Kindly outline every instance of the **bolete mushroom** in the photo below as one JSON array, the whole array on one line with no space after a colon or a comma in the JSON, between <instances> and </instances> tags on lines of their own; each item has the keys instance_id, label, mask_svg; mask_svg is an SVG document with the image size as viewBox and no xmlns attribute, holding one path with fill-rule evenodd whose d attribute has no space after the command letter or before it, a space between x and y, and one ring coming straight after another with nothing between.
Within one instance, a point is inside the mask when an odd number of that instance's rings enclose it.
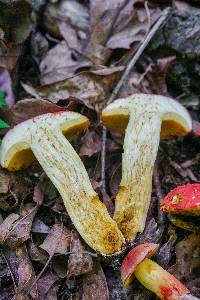
<instances>
[{"instance_id":1,"label":"bolete mushroom","mask_svg":"<svg viewBox=\"0 0 200 300\"><path fill-rule=\"evenodd\" d=\"M103 123L109 128L118 132L125 132L124 147L124 151L122 159L122 177L119 190L116 197L114 218L126 239L130 240L134 238L138 232L143 232L152 191L152 172L158 149L160 138L168 138L174 136L185 136L192 130L192 122L189 114L185 108L176 101L170 98L158 95L136 94L126 98L116 100L104 109L101 118Z\"/></svg>"},{"instance_id":2,"label":"bolete mushroom","mask_svg":"<svg viewBox=\"0 0 200 300\"><path fill-rule=\"evenodd\" d=\"M161 202L160 207L160 209L164 212L179 214L189 215L200 216L200 184L185 184L187 185L179 186L170 191Z\"/></svg>"},{"instance_id":3,"label":"bolete mushroom","mask_svg":"<svg viewBox=\"0 0 200 300\"><path fill-rule=\"evenodd\" d=\"M166 271L160 266L148 258L152 257L158 249L158 244L147 243L145 244L141 244L132 249L127 255L124 259L121 266L121 277L124 285L127 286L129 285L135 276L141 284L145 286L149 290L156 294L160 299L167 300L181 300L181 296L190 294L189 290L177 279L173 275Z\"/></svg>"},{"instance_id":4,"label":"bolete mushroom","mask_svg":"<svg viewBox=\"0 0 200 300\"><path fill-rule=\"evenodd\" d=\"M48 113L23 122L17 125L6 134L3 139L0 150L0 160L2 167L6 168L11 171L16 171L28 167L36 158L46 173L58 190L62 197L66 208L71 219L78 231L91 248L104 255L110 255L121 250L123 239L122 235L115 222L109 215L105 206L100 200L97 194L93 189L84 165L78 155L69 142L65 137L70 138L88 127L89 121L85 116L71 111L62 111L54 113Z\"/></svg>"}]
</instances>

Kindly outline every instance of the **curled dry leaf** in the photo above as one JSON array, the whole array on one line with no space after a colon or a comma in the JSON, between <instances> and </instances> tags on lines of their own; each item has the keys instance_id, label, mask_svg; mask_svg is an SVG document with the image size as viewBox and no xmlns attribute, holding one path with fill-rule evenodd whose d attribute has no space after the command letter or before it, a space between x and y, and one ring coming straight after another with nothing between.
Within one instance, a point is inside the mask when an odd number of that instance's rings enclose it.
<instances>
[{"instance_id":1,"label":"curled dry leaf","mask_svg":"<svg viewBox=\"0 0 200 300\"><path fill-rule=\"evenodd\" d=\"M40 81L42 85L49 84L73 76L77 70L83 67L87 67L91 65L91 63L86 60L78 61L74 59L72 55L72 51L69 47L65 41L62 41L48 51L46 55L43 59L40 64Z\"/></svg>"},{"instance_id":2,"label":"curled dry leaf","mask_svg":"<svg viewBox=\"0 0 200 300\"><path fill-rule=\"evenodd\" d=\"M38 88L28 87L24 84L23 86L28 93L35 97L48 99L56 104L60 99L66 99L72 96L82 100L84 104L90 108L100 111L103 107L107 98L115 83L117 79L124 67L112 67L110 68L104 68L99 70L82 72L73 77L60 81L47 85L42 86Z\"/></svg>"},{"instance_id":3,"label":"curled dry leaf","mask_svg":"<svg viewBox=\"0 0 200 300\"><path fill-rule=\"evenodd\" d=\"M128 49L133 42L140 42L148 31L149 29L149 18L147 14L147 11L144 6L140 8L134 9L134 2L138 1L129 1L122 11L121 9L119 17L116 22L114 27L115 29L112 36L109 39L106 45L109 48L115 49L118 48L124 48ZM150 8L149 11L150 15L150 19L151 25L159 18L160 14L160 9L156 8Z\"/></svg>"},{"instance_id":4,"label":"curled dry leaf","mask_svg":"<svg viewBox=\"0 0 200 300\"><path fill-rule=\"evenodd\" d=\"M32 225L32 223L38 208L34 207L35 208L30 208L26 215L25 216L21 216L17 214L10 214L3 222L0 226L0 244L2 245L6 245L12 248L14 248L20 245L24 242L30 238L30 233Z\"/></svg>"},{"instance_id":5,"label":"curled dry leaf","mask_svg":"<svg viewBox=\"0 0 200 300\"><path fill-rule=\"evenodd\" d=\"M101 266L100 263L96 262L95 262L91 273L84 275L83 280L83 291L82 300L95 299L108 300L109 298L109 294L106 279L105 275Z\"/></svg>"},{"instance_id":6,"label":"curled dry leaf","mask_svg":"<svg viewBox=\"0 0 200 300\"><path fill-rule=\"evenodd\" d=\"M76 230L72 230L71 235L70 253L71 251L74 254L70 254L68 262L68 277L77 276L85 274L91 271L92 270L93 262L91 255L90 255L86 253L82 253L87 249L81 240Z\"/></svg>"},{"instance_id":7,"label":"curled dry leaf","mask_svg":"<svg viewBox=\"0 0 200 300\"><path fill-rule=\"evenodd\" d=\"M89 42L86 50L87 56L89 56L93 63L98 64L105 64L111 53L109 49L105 47L107 41L109 37L112 32L113 26L121 8L124 4L126 0L120 0L104 1L106 0L101 1L95 0L96 1L91 1L90 6L90 14L91 18L90 23L90 31L91 33Z\"/></svg>"},{"instance_id":8,"label":"curled dry leaf","mask_svg":"<svg viewBox=\"0 0 200 300\"><path fill-rule=\"evenodd\" d=\"M47 251L50 256L54 254L54 253L63 254L63 255L68 254L70 245L70 240L71 234L70 236L70 231L65 228L67 227L65 227L60 224L54 224L43 243L39 247L46 251Z\"/></svg>"}]
</instances>

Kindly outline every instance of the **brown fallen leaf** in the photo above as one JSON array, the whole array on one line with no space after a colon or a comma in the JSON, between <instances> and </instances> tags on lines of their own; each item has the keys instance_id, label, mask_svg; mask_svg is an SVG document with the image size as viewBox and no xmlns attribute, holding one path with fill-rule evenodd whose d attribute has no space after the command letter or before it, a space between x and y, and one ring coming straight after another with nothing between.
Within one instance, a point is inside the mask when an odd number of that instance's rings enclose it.
<instances>
[{"instance_id":1,"label":"brown fallen leaf","mask_svg":"<svg viewBox=\"0 0 200 300\"><path fill-rule=\"evenodd\" d=\"M114 0L108 1L102 0L104 1L93 0L90 4L90 14L91 18L90 21L90 31L91 33L88 45L87 44L86 54L91 60L94 64L105 64L109 57L111 52L106 46L107 41L109 37L112 32L113 26L119 13L119 12L126 1L124 0Z\"/></svg>"},{"instance_id":2,"label":"brown fallen leaf","mask_svg":"<svg viewBox=\"0 0 200 300\"><path fill-rule=\"evenodd\" d=\"M47 297L47 295L51 295L49 294L53 292L51 291L54 287L55 283L59 280L59 278L56 274L52 274L50 270L47 270L46 274L39 279L37 284L38 286L38 291L39 295L38 300L42 300L46 299L57 300L57 296L55 299L55 293L54 296L51 298Z\"/></svg>"},{"instance_id":3,"label":"brown fallen leaf","mask_svg":"<svg viewBox=\"0 0 200 300\"><path fill-rule=\"evenodd\" d=\"M63 21L67 23L68 23L79 32L79 37L80 35L80 31L84 33L88 32L89 22L89 17L87 5L85 5L75 0L74 1L66 0L62 0L56 3L47 3L45 6L42 21L43 21L43 25L49 33L58 38L61 38L62 36L57 25L57 21Z\"/></svg>"},{"instance_id":4,"label":"brown fallen leaf","mask_svg":"<svg viewBox=\"0 0 200 300\"><path fill-rule=\"evenodd\" d=\"M1 193L5 194L7 193L9 188L10 178L9 173L7 172L2 168L0 168L0 195Z\"/></svg>"},{"instance_id":5,"label":"brown fallen leaf","mask_svg":"<svg viewBox=\"0 0 200 300\"><path fill-rule=\"evenodd\" d=\"M46 100L30 99L23 99L25 100L18 101L14 106L11 111L12 113L13 123L16 124L37 116L43 114L51 112L56 112L61 110L61 108L55 104L52 103Z\"/></svg>"},{"instance_id":6,"label":"brown fallen leaf","mask_svg":"<svg viewBox=\"0 0 200 300\"><path fill-rule=\"evenodd\" d=\"M36 217L33 223L32 228L32 232L37 233L42 233L46 234L49 233L50 229L49 230L49 226L46 225L43 221Z\"/></svg>"},{"instance_id":7,"label":"brown fallen leaf","mask_svg":"<svg viewBox=\"0 0 200 300\"><path fill-rule=\"evenodd\" d=\"M95 154L101 151L101 138L94 130L88 129L85 134L82 138L82 145L80 149L79 154L81 156L86 156L90 157Z\"/></svg>"},{"instance_id":8,"label":"brown fallen leaf","mask_svg":"<svg viewBox=\"0 0 200 300\"><path fill-rule=\"evenodd\" d=\"M84 246L83 241L81 241L79 236L76 230L72 230L71 233L71 237L70 252L74 252L69 256L68 265L68 277L77 276L85 274L91 271L92 270L93 262L91 255L86 253L82 253L86 250L85 244Z\"/></svg>"},{"instance_id":9,"label":"brown fallen leaf","mask_svg":"<svg viewBox=\"0 0 200 300\"><path fill-rule=\"evenodd\" d=\"M4 43L3 44L2 46L0 42L0 67L7 69L8 71L12 71L15 67L22 52L22 50L23 46L19 44L20 45L16 45L7 43L8 44Z\"/></svg>"},{"instance_id":10,"label":"brown fallen leaf","mask_svg":"<svg viewBox=\"0 0 200 300\"><path fill-rule=\"evenodd\" d=\"M62 41L49 50L41 62L39 68L40 66L40 81L42 85L49 84L69 77L74 75L78 69L85 67L87 67L91 65L91 63L87 60L86 59L81 61L75 60L72 51L69 47L65 41Z\"/></svg>"},{"instance_id":11,"label":"brown fallen leaf","mask_svg":"<svg viewBox=\"0 0 200 300\"><path fill-rule=\"evenodd\" d=\"M161 12L160 9L153 7L154 8L149 7L150 20L149 20L148 16L147 11L144 6L144 0L142 5L135 10L134 4L135 5L140 1L129 1L122 11L120 13L119 17L116 22L114 26L114 30L113 34L109 39L106 45L107 47L112 49L121 48L129 49L131 44L134 42L140 42L148 31L149 29L149 25L153 24L159 17ZM128 13L128 18L127 16Z\"/></svg>"},{"instance_id":12,"label":"brown fallen leaf","mask_svg":"<svg viewBox=\"0 0 200 300\"><path fill-rule=\"evenodd\" d=\"M29 258L27 250L24 244L21 246L16 248L15 251L11 250L7 248L4 249L3 252L5 259L13 278L15 287L16 297L20 298L21 297L25 297L26 291L34 280L35 280L35 273L31 262ZM37 285L30 293L33 298L36 298L37 294ZM26 298L21 298L24 299Z\"/></svg>"},{"instance_id":13,"label":"brown fallen leaf","mask_svg":"<svg viewBox=\"0 0 200 300\"><path fill-rule=\"evenodd\" d=\"M107 300L109 299L109 295L106 279L102 268L100 264L101 263L95 262L91 273L84 275L83 280L83 289L82 300L95 299Z\"/></svg>"},{"instance_id":14,"label":"brown fallen leaf","mask_svg":"<svg viewBox=\"0 0 200 300\"><path fill-rule=\"evenodd\" d=\"M17 214L12 213L6 218L0 226L0 244L2 245L6 245L12 248L15 248L30 238L30 234L33 220L37 211L38 207L36 206L37 207L30 208L25 216L21 216Z\"/></svg>"},{"instance_id":15,"label":"brown fallen leaf","mask_svg":"<svg viewBox=\"0 0 200 300\"><path fill-rule=\"evenodd\" d=\"M52 256L54 253L66 255L68 254L70 245L70 241L71 235L69 230L65 227L60 224L54 224L43 243L39 247L48 252L49 256Z\"/></svg>"},{"instance_id":16,"label":"brown fallen leaf","mask_svg":"<svg viewBox=\"0 0 200 300\"><path fill-rule=\"evenodd\" d=\"M124 68L125 67L112 67L110 68L101 68L98 70L88 71L82 72L78 74L73 77L60 81L47 85L42 86L38 88L34 88L23 84L23 86L28 93L35 97L39 98L48 99L55 103L62 99L67 99L70 95L83 101L85 105L99 112L103 107L107 98L115 83L118 77Z\"/></svg>"},{"instance_id":17,"label":"brown fallen leaf","mask_svg":"<svg viewBox=\"0 0 200 300\"><path fill-rule=\"evenodd\" d=\"M47 262L48 256L42 249L38 249L40 248L32 241L29 241L28 244L28 252L31 259L31 260L35 261L39 261L40 263L45 264L46 260Z\"/></svg>"}]
</instances>

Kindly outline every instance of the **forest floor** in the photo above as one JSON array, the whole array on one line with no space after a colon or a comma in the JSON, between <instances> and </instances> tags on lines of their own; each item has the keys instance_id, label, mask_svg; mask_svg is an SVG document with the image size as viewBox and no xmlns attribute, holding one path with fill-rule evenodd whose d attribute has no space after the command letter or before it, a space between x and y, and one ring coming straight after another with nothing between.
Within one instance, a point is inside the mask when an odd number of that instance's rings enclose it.
<instances>
[{"instance_id":1,"label":"forest floor","mask_svg":"<svg viewBox=\"0 0 200 300\"><path fill-rule=\"evenodd\" d=\"M37 161L24 171L10 172L0 168L0 300L15 299L82 299L121 300L126 299L145 300L156 299L156 296L146 289L136 280L127 288L122 285L120 274L120 265L124 256L132 246L146 242L159 243L159 250L154 259L164 268L181 280L195 296L200 297L200 234L193 229L187 230L174 226L159 209L159 202L169 191L177 186L189 183L200 183L200 141L198 129L200 116L200 1L177 1L111 0L107 1L95 0L91 1L83 0L40 0L32 1L18 0L12 1L0 0L0 134L2 139L9 128L32 117L66 108L86 115L91 121L89 129L72 144L85 165L93 187L107 207L109 211L113 211L115 196L118 190L121 178L123 145L124 136L110 131L105 132L99 118L102 110L109 101L136 93L157 94L173 97L187 108L193 120L193 130L188 136L165 140L161 139L153 174L153 186L151 202L144 232L138 235L122 255L106 259L100 255L96 256L79 235L69 217L58 192ZM196 226L200 225L198 217L190 217L186 219ZM154 33L152 29L156 24L160 25Z\"/></svg>"}]
</instances>

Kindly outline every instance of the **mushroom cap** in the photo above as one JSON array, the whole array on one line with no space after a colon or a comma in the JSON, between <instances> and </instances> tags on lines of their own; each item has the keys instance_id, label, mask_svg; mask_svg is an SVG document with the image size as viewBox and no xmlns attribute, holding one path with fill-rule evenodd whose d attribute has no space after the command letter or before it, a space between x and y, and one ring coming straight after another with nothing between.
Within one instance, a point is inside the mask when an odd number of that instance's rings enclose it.
<instances>
[{"instance_id":1,"label":"mushroom cap","mask_svg":"<svg viewBox=\"0 0 200 300\"><path fill-rule=\"evenodd\" d=\"M165 212L186 214L195 215L200 215L200 184L189 184L177 187L169 192L166 196L161 202L160 207L161 210Z\"/></svg>"},{"instance_id":2,"label":"mushroom cap","mask_svg":"<svg viewBox=\"0 0 200 300\"><path fill-rule=\"evenodd\" d=\"M187 110L178 102L170 98L159 95L138 94L134 94L126 98L117 99L103 110L101 118L103 124L112 130L122 133L125 131L128 124L130 114L135 111L139 111L143 113L148 110L157 112L160 117L162 121L161 132L161 138L168 138L172 136L183 136L188 134L192 129L192 121L190 116Z\"/></svg>"},{"instance_id":3,"label":"mushroom cap","mask_svg":"<svg viewBox=\"0 0 200 300\"><path fill-rule=\"evenodd\" d=\"M21 170L26 168L33 163L36 159L31 149L31 141L36 131L35 130L42 127L42 130L49 129L59 128L64 135L69 139L72 139L87 128L89 124L88 118L78 113L73 112L71 111L63 110L58 112L43 114L18 124L7 132L2 141L0 149L0 162L2 167L6 168L10 171L16 171Z\"/></svg>"},{"instance_id":4,"label":"mushroom cap","mask_svg":"<svg viewBox=\"0 0 200 300\"><path fill-rule=\"evenodd\" d=\"M124 285L127 286L130 284L133 279L134 275L134 272L137 266L146 258L151 258L156 252L159 246L158 244L150 243L144 243L146 244L141 244L133 248L126 256L123 261L120 269L121 271L121 278Z\"/></svg>"}]
</instances>

